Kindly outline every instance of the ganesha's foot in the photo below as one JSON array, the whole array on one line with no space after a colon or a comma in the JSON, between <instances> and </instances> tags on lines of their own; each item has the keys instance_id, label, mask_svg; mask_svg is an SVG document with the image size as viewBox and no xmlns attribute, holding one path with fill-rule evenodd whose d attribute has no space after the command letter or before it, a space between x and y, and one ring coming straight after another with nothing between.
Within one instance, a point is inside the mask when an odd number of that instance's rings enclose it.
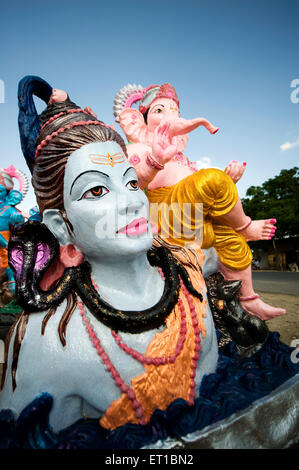
<instances>
[{"instance_id":1,"label":"ganesha's foot","mask_svg":"<svg viewBox=\"0 0 299 470\"><path fill-rule=\"evenodd\" d=\"M276 229L274 225L276 223L276 219L267 219L265 220L256 220L252 221L250 220L248 224L244 227L237 228L236 231L240 232L245 237L246 241L269 240L274 236Z\"/></svg>"},{"instance_id":2,"label":"ganesha's foot","mask_svg":"<svg viewBox=\"0 0 299 470\"><path fill-rule=\"evenodd\" d=\"M282 308L276 308L269 305L262 301L257 294L250 297L240 297L240 302L244 310L253 315L257 316L264 321L269 320L278 316L286 314L286 310Z\"/></svg>"}]
</instances>

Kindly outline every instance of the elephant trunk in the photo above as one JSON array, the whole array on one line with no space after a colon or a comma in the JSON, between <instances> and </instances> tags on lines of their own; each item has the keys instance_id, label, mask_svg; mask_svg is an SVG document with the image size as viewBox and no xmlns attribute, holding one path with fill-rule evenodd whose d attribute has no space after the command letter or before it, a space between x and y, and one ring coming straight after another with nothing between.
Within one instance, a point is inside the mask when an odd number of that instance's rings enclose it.
<instances>
[{"instance_id":1,"label":"elephant trunk","mask_svg":"<svg viewBox=\"0 0 299 470\"><path fill-rule=\"evenodd\" d=\"M182 135L187 134L195 129L200 126L204 126L211 134L215 134L219 129L211 124L207 119L203 118L197 118L189 120L183 119L184 118L180 118L178 119L170 122L170 134L171 136Z\"/></svg>"}]
</instances>

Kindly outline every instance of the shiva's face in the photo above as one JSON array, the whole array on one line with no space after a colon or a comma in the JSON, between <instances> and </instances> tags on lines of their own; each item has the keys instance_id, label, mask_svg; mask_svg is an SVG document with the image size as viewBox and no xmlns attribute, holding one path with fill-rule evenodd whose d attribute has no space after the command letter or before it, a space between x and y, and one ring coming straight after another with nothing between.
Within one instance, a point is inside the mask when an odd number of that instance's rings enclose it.
<instances>
[{"instance_id":1,"label":"shiva's face","mask_svg":"<svg viewBox=\"0 0 299 470\"><path fill-rule=\"evenodd\" d=\"M129 163L120 146L112 141L101 143L93 143L85 145L71 154L66 165L64 181L64 204L66 215L73 228L73 242L87 258L101 259L106 258L135 255L142 252L146 252L151 248L153 240L149 219L148 200L143 191L139 188L135 169Z\"/></svg>"}]
</instances>

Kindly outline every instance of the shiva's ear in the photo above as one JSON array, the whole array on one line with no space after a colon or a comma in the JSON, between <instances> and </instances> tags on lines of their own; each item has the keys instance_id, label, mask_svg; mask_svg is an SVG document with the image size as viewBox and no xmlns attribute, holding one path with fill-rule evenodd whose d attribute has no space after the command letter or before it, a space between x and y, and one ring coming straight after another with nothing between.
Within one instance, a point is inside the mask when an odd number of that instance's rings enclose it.
<instances>
[{"instance_id":1,"label":"shiva's ear","mask_svg":"<svg viewBox=\"0 0 299 470\"><path fill-rule=\"evenodd\" d=\"M61 246L64 246L72 243L72 238L69 232L66 222L63 217L61 213L58 209L48 209L43 212L43 222L52 233L58 241Z\"/></svg>"}]
</instances>

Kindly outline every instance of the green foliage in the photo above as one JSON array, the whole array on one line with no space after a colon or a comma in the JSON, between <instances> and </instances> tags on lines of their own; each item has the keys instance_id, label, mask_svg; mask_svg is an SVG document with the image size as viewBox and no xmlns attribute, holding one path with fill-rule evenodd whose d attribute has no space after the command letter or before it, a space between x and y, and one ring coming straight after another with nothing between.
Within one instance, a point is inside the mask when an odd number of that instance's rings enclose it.
<instances>
[{"instance_id":1,"label":"green foliage","mask_svg":"<svg viewBox=\"0 0 299 470\"><path fill-rule=\"evenodd\" d=\"M277 218L277 226L276 237L281 238L287 236L299 236L299 168L295 167L288 170L281 170L279 175L266 181L260 186L251 186L246 193L246 197L242 199L243 207L246 214L254 220L258 219Z\"/></svg>"}]
</instances>

